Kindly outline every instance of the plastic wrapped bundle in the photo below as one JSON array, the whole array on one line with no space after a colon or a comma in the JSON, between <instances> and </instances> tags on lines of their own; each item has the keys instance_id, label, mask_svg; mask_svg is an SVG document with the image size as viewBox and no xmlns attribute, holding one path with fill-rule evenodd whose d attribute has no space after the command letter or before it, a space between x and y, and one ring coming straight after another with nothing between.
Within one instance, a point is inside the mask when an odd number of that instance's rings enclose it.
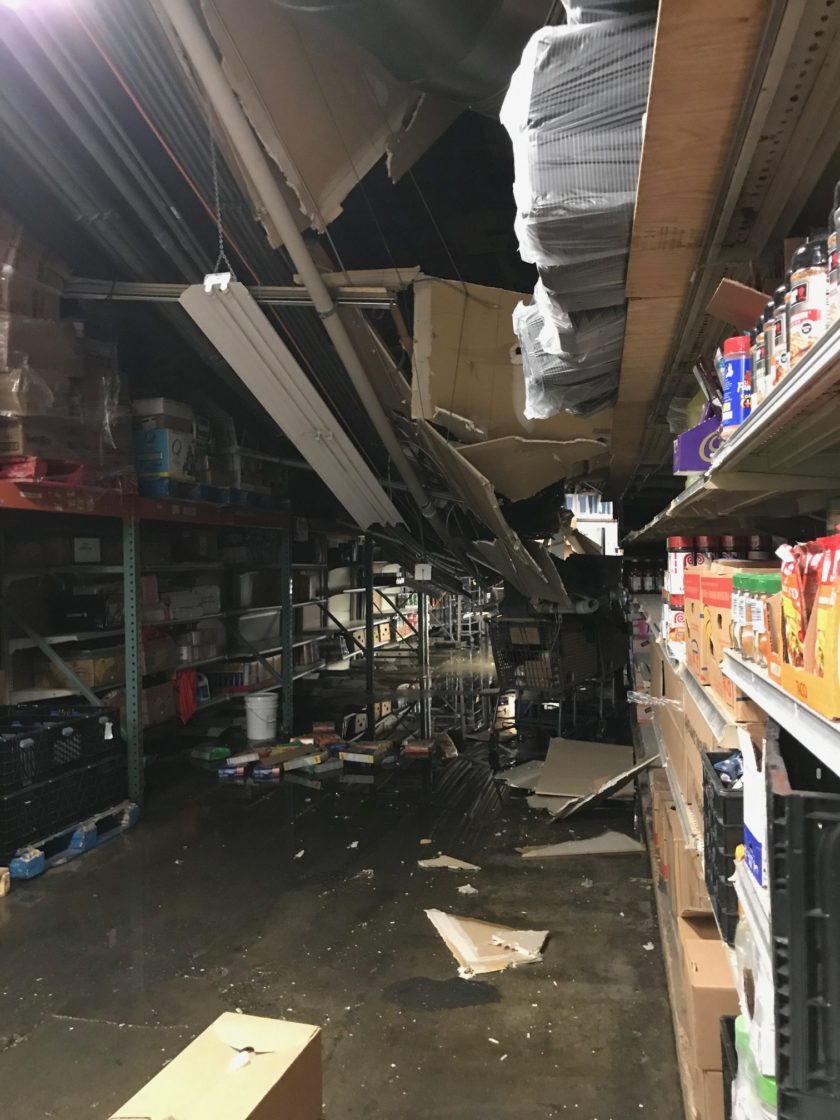
<instances>
[{"instance_id":1,"label":"plastic wrapped bundle","mask_svg":"<svg viewBox=\"0 0 840 1120\"><path fill-rule=\"evenodd\" d=\"M566 13L568 25L588 24L605 20L614 19L652 12L655 13L657 8L657 0L562 0Z\"/></svg>"},{"instance_id":2,"label":"plastic wrapped bundle","mask_svg":"<svg viewBox=\"0 0 840 1120\"><path fill-rule=\"evenodd\" d=\"M578 312L585 309L605 308L625 304L625 277L629 248L612 255L564 266L538 267L539 278L548 292L559 300L567 312Z\"/></svg>"},{"instance_id":3,"label":"plastic wrapped bundle","mask_svg":"<svg viewBox=\"0 0 840 1120\"><path fill-rule=\"evenodd\" d=\"M524 413L527 419L547 419L561 411L584 416L598 411L612 404L618 385L619 359L609 348L594 348L590 353L568 354L551 354L546 351L540 339L546 324L536 304L527 305L519 303L513 314L514 330L518 338L522 357L526 401Z\"/></svg>"},{"instance_id":4,"label":"plastic wrapped bundle","mask_svg":"<svg viewBox=\"0 0 840 1120\"><path fill-rule=\"evenodd\" d=\"M602 358L620 361L626 322L626 314L623 306L598 310L570 311L556 295L546 289L539 280L534 291L534 302L544 322L540 335L540 345L549 354L576 356L583 354L593 355L597 352Z\"/></svg>"},{"instance_id":5,"label":"plastic wrapped bundle","mask_svg":"<svg viewBox=\"0 0 840 1120\"><path fill-rule=\"evenodd\" d=\"M655 22L652 14L579 26L544 27L528 43L504 101L501 118L512 139L515 173L514 193L517 209L515 225L522 258L545 268L576 268L598 262L597 291L623 286L642 140L642 118L646 104ZM591 306L607 306L599 295Z\"/></svg>"}]
</instances>

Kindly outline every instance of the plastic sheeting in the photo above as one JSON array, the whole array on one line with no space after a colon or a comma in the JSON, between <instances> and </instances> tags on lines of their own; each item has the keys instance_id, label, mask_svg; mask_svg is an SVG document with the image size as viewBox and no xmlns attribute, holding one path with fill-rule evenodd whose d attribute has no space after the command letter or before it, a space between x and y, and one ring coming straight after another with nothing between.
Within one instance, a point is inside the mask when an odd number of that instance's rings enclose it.
<instances>
[{"instance_id":1,"label":"plastic sheeting","mask_svg":"<svg viewBox=\"0 0 840 1120\"><path fill-rule=\"evenodd\" d=\"M594 346L588 351L571 354L565 351L554 355L545 349L542 342L545 322L537 304L526 305L520 303L514 312L513 325L521 348L525 389L525 417L531 419L545 418L564 411L579 415L588 415L608 406L613 399L618 387L620 346L616 357L614 346Z\"/></svg>"},{"instance_id":2,"label":"plastic sheeting","mask_svg":"<svg viewBox=\"0 0 840 1120\"><path fill-rule=\"evenodd\" d=\"M604 20L624 17L657 11L657 0L561 0L566 12L567 23L571 25L587 24Z\"/></svg>"}]
</instances>

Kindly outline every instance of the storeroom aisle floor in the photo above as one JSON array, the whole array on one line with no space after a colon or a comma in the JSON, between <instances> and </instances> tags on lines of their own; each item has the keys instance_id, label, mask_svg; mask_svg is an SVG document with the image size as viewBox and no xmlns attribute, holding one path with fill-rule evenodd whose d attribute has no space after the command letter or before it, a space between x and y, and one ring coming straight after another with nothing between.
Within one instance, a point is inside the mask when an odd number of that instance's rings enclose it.
<instances>
[{"instance_id":1,"label":"storeroom aisle floor","mask_svg":"<svg viewBox=\"0 0 840 1120\"><path fill-rule=\"evenodd\" d=\"M396 778L376 793L357 786L323 793L289 785L259 796L187 780L152 801L141 824L126 835L0 899L0 1074L4 1120L104 1118L222 1011L232 1009L314 1023L323 1026L325 1116L330 1120L373 1118L496 1120L573 1116L582 1120L672 1120L683 1113L646 855L524 862L513 850L516 844L551 842L571 834L495 788L482 762L463 758L451 766L431 805L423 804L417 783ZM423 913L429 907L552 932L543 963L470 981L458 979L453 958ZM439 851L481 864L481 872L420 871L415 862ZM627 810L578 824L578 837L631 823ZM456 888L468 881L480 892L464 897Z\"/></svg>"}]
</instances>

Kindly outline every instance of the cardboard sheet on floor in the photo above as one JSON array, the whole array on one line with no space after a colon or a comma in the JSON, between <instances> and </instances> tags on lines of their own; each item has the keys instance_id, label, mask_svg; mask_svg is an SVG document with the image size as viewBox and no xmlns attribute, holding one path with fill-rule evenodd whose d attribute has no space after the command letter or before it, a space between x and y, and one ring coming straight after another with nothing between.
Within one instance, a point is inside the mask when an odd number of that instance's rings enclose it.
<instances>
[{"instance_id":1,"label":"cardboard sheet on floor","mask_svg":"<svg viewBox=\"0 0 840 1120\"><path fill-rule=\"evenodd\" d=\"M486 921L460 917L432 909L424 911L459 963L458 974L466 979L476 975L497 971L543 960L541 951L549 931L520 930Z\"/></svg>"},{"instance_id":2,"label":"cardboard sheet on floor","mask_svg":"<svg viewBox=\"0 0 840 1120\"><path fill-rule=\"evenodd\" d=\"M608 830L598 836L588 839L572 840L554 844L520 847L516 849L525 859L539 859L552 857L577 857L591 855L604 855L638 853L645 851L644 846L633 838L621 833Z\"/></svg>"},{"instance_id":3,"label":"cardboard sheet on floor","mask_svg":"<svg viewBox=\"0 0 840 1120\"><path fill-rule=\"evenodd\" d=\"M544 766L535 790L539 794L572 797L586 797L599 790L608 779L625 771L633 766L634 754L632 746L597 742L589 742L558 738L551 738Z\"/></svg>"},{"instance_id":4,"label":"cardboard sheet on floor","mask_svg":"<svg viewBox=\"0 0 840 1120\"><path fill-rule=\"evenodd\" d=\"M459 448L459 453L489 480L497 491L513 501L525 499L565 477L575 477L586 471L590 462L606 456L607 452L605 445L595 440L579 439L564 441L532 440L520 437L507 436Z\"/></svg>"},{"instance_id":5,"label":"cardboard sheet on floor","mask_svg":"<svg viewBox=\"0 0 840 1120\"><path fill-rule=\"evenodd\" d=\"M218 1018L110 1118L113 1120L252 1120L272 1116L294 1116L296 1120L317 1120L322 1114L322 1095L320 1029L315 1026L227 1012Z\"/></svg>"},{"instance_id":6,"label":"cardboard sheet on floor","mask_svg":"<svg viewBox=\"0 0 840 1120\"><path fill-rule=\"evenodd\" d=\"M454 871L478 871L482 869L479 866L456 858L445 855L440 855L437 857L418 861L418 866L423 869L446 869Z\"/></svg>"}]
</instances>

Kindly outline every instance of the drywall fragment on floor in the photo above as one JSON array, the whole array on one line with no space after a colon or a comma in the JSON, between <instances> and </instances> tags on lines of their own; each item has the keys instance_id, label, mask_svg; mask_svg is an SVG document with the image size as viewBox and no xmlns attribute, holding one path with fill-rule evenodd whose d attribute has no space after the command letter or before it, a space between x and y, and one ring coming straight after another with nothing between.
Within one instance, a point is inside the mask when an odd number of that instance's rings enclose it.
<instances>
[{"instance_id":1,"label":"drywall fragment on floor","mask_svg":"<svg viewBox=\"0 0 840 1120\"><path fill-rule=\"evenodd\" d=\"M524 846L516 849L525 859L612 854L639 853L645 851L644 846L633 838L621 833L607 830L599 836L588 839L574 840L545 845Z\"/></svg>"},{"instance_id":2,"label":"drywall fragment on floor","mask_svg":"<svg viewBox=\"0 0 840 1120\"><path fill-rule=\"evenodd\" d=\"M544 764L542 760L532 760L513 767L496 776L510 786L530 790L536 789Z\"/></svg>"},{"instance_id":3,"label":"drywall fragment on floor","mask_svg":"<svg viewBox=\"0 0 840 1120\"><path fill-rule=\"evenodd\" d=\"M509 927L475 919L457 917L438 910L426 910L425 913L449 948L459 965L458 972L461 977L468 979L475 975L503 970L523 964L542 961L542 949L549 931L516 930Z\"/></svg>"},{"instance_id":4,"label":"drywall fragment on floor","mask_svg":"<svg viewBox=\"0 0 840 1120\"><path fill-rule=\"evenodd\" d=\"M465 895L474 895L479 893L477 889L470 884L464 884L464 885L457 887L458 893Z\"/></svg>"},{"instance_id":5,"label":"drywall fragment on floor","mask_svg":"<svg viewBox=\"0 0 840 1120\"><path fill-rule=\"evenodd\" d=\"M437 857L418 861L418 866L423 869L437 869L442 868L454 871L478 871L482 869L478 866L462 860L442 854Z\"/></svg>"}]
</instances>

